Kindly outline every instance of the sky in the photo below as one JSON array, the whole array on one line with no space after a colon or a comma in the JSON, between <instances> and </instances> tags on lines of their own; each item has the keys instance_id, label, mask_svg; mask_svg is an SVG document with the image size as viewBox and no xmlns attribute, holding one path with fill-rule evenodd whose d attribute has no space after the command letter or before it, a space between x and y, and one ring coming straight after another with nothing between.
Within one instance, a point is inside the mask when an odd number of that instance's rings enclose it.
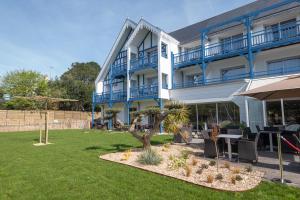
<instances>
[{"instance_id":1,"label":"sky","mask_svg":"<svg viewBox=\"0 0 300 200\"><path fill-rule=\"evenodd\" d=\"M94 61L102 65L112 46L126 18L128 18L134 21L138 21L141 17L164 30L170 32L183 27L206 19L238 7L248 3L253 2L253 0L125 0L33 0L0 0L0 76L5 75L8 71L17 70L32 70L40 72L53 78L60 75L68 69L73 62L85 62Z\"/></svg>"}]
</instances>

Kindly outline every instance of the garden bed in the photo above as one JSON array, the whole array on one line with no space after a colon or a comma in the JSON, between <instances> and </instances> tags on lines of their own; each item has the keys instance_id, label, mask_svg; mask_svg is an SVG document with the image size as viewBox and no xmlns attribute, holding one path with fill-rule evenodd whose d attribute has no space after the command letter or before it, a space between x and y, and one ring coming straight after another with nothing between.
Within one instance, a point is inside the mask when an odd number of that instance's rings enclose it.
<instances>
[{"instance_id":1,"label":"garden bed","mask_svg":"<svg viewBox=\"0 0 300 200\"><path fill-rule=\"evenodd\" d=\"M131 166L149 171L189 182L195 184L216 189L228 191L244 191L249 190L257 186L261 181L264 174L262 172L255 170L248 166L230 163L228 162L220 161L218 172L215 161L205 159L200 156L200 149L196 148L192 148L184 145L172 144L173 145L155 146L151 148L160 155L162 159L161 163L157 165L147 165L141 164L137 161L139 156L142 152L142 149L134 149L130 151L106 154L99 157L102 159L107 160ZM184 165L177 164L184 161Z\"/></svg>"}]
</instances>

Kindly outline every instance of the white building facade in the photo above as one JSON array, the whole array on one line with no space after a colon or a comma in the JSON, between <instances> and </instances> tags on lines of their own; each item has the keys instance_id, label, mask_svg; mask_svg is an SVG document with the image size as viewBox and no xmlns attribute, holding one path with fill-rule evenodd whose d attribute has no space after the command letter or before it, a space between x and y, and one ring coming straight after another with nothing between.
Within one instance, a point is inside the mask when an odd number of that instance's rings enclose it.
<instances>
[{"instance_id":1,"label":"white building facade","mask_svg":"<svg viewBox=\"0 0 300 200\"><path fill-rule=\"evenodd\" d=\"M225 120L244 122L254 131L256 125L263 126L289 123L293 121L299 123L300 117L299 111L300 103L299 99L280 100L269 102L263 102L250 98L239 96L237 94L266 84L278 81L290 76L300 73L300 0L260 0L217 16L172 32L168 33L142 19L137 23L127 19L124 24L108 56L96 81L96 90L93 95L93 109L97 104L101 105L103 113L109 108L116 108L122 111L118 115L118 119L125 124L131 123L130 113L144 108L148 106L158 106L162 108L167 103L173 101L183 102L191 108L191 116L193 124L197 126L209 126L214 123L218 124ZM280 112L282 104L287 107L291 117L284 118ZM143 119L144 124L151 124L151 119Z\"/></svg>"}]
</instances>

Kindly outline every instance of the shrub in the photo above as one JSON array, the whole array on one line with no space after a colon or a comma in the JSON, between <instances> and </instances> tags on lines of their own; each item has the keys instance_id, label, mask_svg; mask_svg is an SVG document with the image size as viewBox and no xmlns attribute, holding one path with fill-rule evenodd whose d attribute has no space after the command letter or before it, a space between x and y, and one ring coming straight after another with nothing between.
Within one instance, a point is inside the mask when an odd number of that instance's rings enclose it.
<instances>
[{"instance_id":1,"label":"shrub","mask_svg":"<svg viewBox=\"0 0 300 200\"><path fill-rule=\"evenodd\" d=\"M215 166L216 165L216 161L213 160L209 162L209 166Z\"/></svg>"},{"instance_id":2,"label":"shrub","mask_svg":"<svg viewBox=\"0 0 300 200\"><path fill-rule=\"evenodd\" d=\"M248 165L250 166L246 166L245 169L246 172L252 172L253 170L252 165Z\"/></svg>"},{"instance_id":3,"label":"shrub","mask_svg":"<svg viewBox=\"0 0 300 200\"><path fill-rule=\"evenodd\" d=\"M235 179L238 181L244 180L243 179L240 175L236 175Z\"/></svg>"},{"instance_id":4,"label":"shrub","mask_svg":"<svg viewBox=\"0 0 300 200\"><path fill-rule=\"evenodd\" d=\"M162 146L166 149L169 149L170 148L170 144L168 143L166 143Z\"/></svg>"},{"instance_id":5,"label":"shrub","mask_svg":"<svg viewBox=\"0 0 300 200\"><path fill-rule=\"evenodd\" d=\"M195 166L197 165L198 161L196 158L193 158L192 161L192 165Z\"/></svg>"},{"instance_id":6,"label":"shrub","mask_svg":"<svg viewBox=\"0 0 300 200\"><path fill-rule=\"evenodd\" d=\"M185 168L186 176L189 177L190 177L190 176L192 172L192 167L188 165L186 165Z\"/></svg>"},{"instance_id":7,"label":"shrub","mask_svg":"<svg viewBox=\"0 0 300 200\"><path fill-rule=\"evenodd\" d=\"M208 169L208 165L206 164L201 164L201 168L204 169Z\"/></svg>"},{"instance_id":8,"label":"shrub","mask_svg":"<svg viewBox=\"0 0 300 200\"><path fill-rule=\"evenodd\" d=\"M208 175L207 178L207 183L212 183L214 179L215 178L211 175Z\"/></svg>"},{"instance_id":9,"label":"shrub","mask_svg":"<svg viewBox=\"0 0 300 200\"><path fill-rule=\"evenodd\" d=\"M123 157L122 157L121 161L126 161L130 158L131 154L131 149L128 150L127 150L123 153Z\"/></svg>"},{"instance_id":10,"label":"shrub","mask_svg":"<svg viewBox=\"0 0 300 200\"><path fill-rule=\"evenodd\" d=\"M240 172L240 168L237 167L235 168L231 171L235 174L239 174Z\"/></svg>"},{"instance_id":11,"label":"shrub","mask_svg":"<svg viewBox=\"0 0 300 200\"><path fill-rule=\"evenodd\" d=\"M217 180L222 180L223 179L223 175L220 173L218 173L215 178Z\"/></svg>"},{"instance_id":12,"label":"shrub","mask_svg":"<svg viewBox=\"0 0 300 200\"><path fill-rule=\"evenodd\" d=\"M230 169L231 166L229 162L225 162L224 164L224 168Z\"/></svg>"},{"instance_id":13,"label":"shrub","mask_svg":"<svg viewBox=\"0 0 300 200\"><path fill-rule=\"evenodd\" d=\"M186 166L186 159L185 159L181 157L177 157L172 155L170 156L169 157L170 163L169 161L168 167L171 169L180 169L178 168L182 167Z\"/></svg>"},{"instance_id":14,"label":"shrub","mask_svg":"<svg viewBox=\"0 0 300 200\"><path fill-rule=\"evenodd\" d=\"M138 160L137 161L142 164L147 165L157 165L161 163L162 159L160 155L155 151L151 149L148 149L144 151L138 156Z\"/></svg>"},{"instance_id":15,"label":"shrub","mask_svg":"<svg viewBox=\"0 0 300 200\"><path fill-rule=\"evenodd\" d=\"M185 159L188 159L189 155L190 155L191 151L185 149L181 151L181 157Z\"/></svg>"},{"instance_id":16,"label":"shrub","mask_svg":"<svg viewBox=\"0 0 300 200\"><path fill-rule=\"evenodd\" d=\"M202 174L203 170L204 169L200 168L195 172L198 174Z\"/></svg>"},{"instance_id":17,"label":"shrub","mask_svg":"<svg viewBox=\"0 0 300 200\"><path fill-rule=\"evenodd\" d=\"M232 184L236 184L236 176L232 176L231 178L231 182Z\"/></svg>"}]
</instances>

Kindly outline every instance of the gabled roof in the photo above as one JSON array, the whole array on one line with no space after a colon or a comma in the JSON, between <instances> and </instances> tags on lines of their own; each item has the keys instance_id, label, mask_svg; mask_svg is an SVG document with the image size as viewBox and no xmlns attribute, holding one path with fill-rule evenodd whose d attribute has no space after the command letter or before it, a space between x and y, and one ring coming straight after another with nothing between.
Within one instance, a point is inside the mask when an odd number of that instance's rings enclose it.
<instances>
[{"instance_id":1,"label":"gabled roof","mask_svg":"<svg viewBox=\"0 0 300 200\"><path fill-rule=\"evenodd\" d=\"M100 79L108 73L110 64L112 63L117 55L120 49L121 50L123 46L122 46L127 38L127 36L126 32L128 32L128 28L135 29L137 25L135 22L129 19L126 19L122 28L119 34L110 51L108 56L107 57L97 78L94 83L98 83Z\"/></svg>"},{"instance_id":2,"label":"gabled roof","mask_svg":"<svg viewBox=\"0 0 300 200\"><path fill-rule=\"evenodd\" d=\"M173 37L161 29L153 25L147 21L143 19L140 19L140 20L134 31L129 38L125 45L127 47L134 39L140 31L140 30L145 29L146 29L158 35L162 35L165 38L169 40L175 42L173 43L179 44L179 41L178 41Z\"/></svg>"},{"instance_id":3,"label":"gabled roof","mask_svg":"<svg viewBox=\"0 0 300 200\"><path fill-rule=\"evenodd\" d=\"M180 29L169 33L172 37L176 38L182 44L188 43L200 39L200 30L216 24L218 24L226 21L255 11L261 9L271 6L278 3L282 2L284 0L258 0L256 1L251 3L243 6L224 13L211 18L205 20L191 25ZM293 3L289 4L265 13L257 17L262 17L268 15L274 14L274 13L294 7L298 5L300 5L296 3Z\"/></svg>"}]
</instances>

